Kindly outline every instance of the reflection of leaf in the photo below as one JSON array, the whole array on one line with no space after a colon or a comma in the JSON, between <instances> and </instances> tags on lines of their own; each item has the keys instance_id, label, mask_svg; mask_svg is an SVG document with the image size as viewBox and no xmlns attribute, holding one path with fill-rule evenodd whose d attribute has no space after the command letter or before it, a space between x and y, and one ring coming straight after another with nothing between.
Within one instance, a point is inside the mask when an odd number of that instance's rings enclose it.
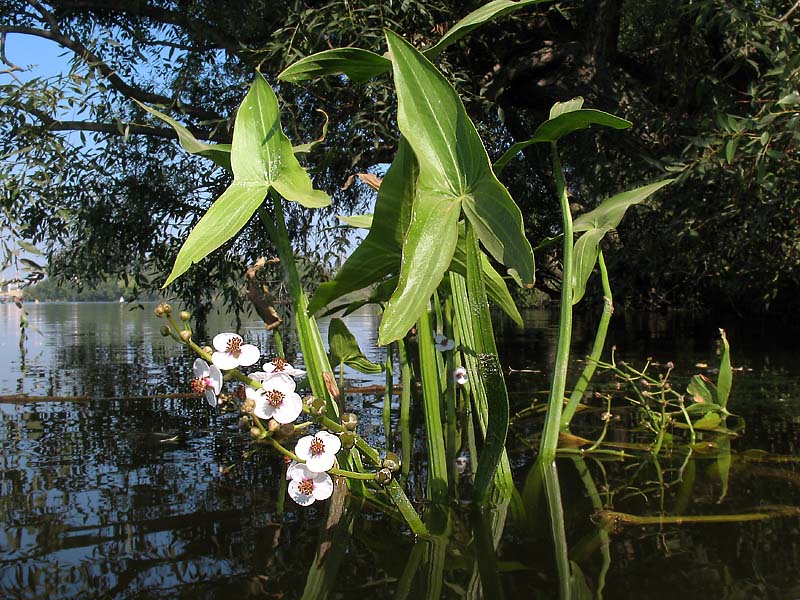
<instances>
[{"instance_id":1,"label":"reflection of leaf","mask_svg":"<svg viewBox=\"0 0 800 600\"><path fill-rule=\"evenodd\" d=\"M343 363L363 373L370 374L378 373L384 370L384 365L373 363L363 354L356 339L341 319L333 318L330 322L328 334L331 364L339 364Z\"/></svg>"},{"instance_id":2,"label":"reflection of leaf","mask_svg":"<svg viewBox=\"0 0 800 600\"><path fill-rule=\"evenodd\" d=\"M717 437L716 441L718 445L719 450L717 455L716 464L722 487L720 496L718 500L719 504L723 501L727 494L729 482L729 477L732 460L730 445L730 439L727 435L722 435Z\"/></svg>"}]
</instances>

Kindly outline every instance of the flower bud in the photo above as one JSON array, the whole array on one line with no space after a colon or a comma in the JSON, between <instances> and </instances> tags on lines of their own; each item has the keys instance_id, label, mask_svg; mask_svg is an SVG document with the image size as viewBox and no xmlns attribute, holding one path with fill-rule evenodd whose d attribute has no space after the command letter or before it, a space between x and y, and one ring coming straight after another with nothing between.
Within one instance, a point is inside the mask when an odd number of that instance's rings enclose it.
<instances>
[{"instance_id":1,"label":"flower bud","mask_svg":"<svg viewBox=\"0 0 800 600\"><path fill-rule=\"evenodd\" d=\"M183 342L187 343L191 340L192 336L192 335L191 331L187 330L182 330L180 333L180 337Z\"/></svg>"},{"instance_id":2,"label":"flower bud","mask_svg":"<svg viewBox=\"0 0 800 600\"><path fill-rule=\"evenodd\" d=\"M355 444L356 439L354 434L350 432L345 432L340 434L339 438L344 448L348 449L352 448Z\"/></svg>"},{"instance_id":3,"label":"flower bud","mask_svg":"<svg viewBox=\"0 0 800 600\"><path fill-rule=\"evenodd\" d=\"M242 404L241 408L242 412L249 414L253 412L255 408L255 402L253 399L247 398Z\"/></svg>"},{"instance_id":4,"label":"flower bud","mask_svg":"<svg viewBox=\"0 0 800 600\"><path fill-rule=\"evenodd\" d=\"M179 316L181 320L181 321L186 322L190 320L191 319L191 315L187 310L186 312L185 310L180 312Z\"/></svg>"},{"instance_id":5,"label":"flower bud","mask_svg":"<svg viewBox=\"0 0 800 600\"><path fill-rule=\"evenodd\" d=\"M172 308L170 304L166 303L162 303L160 306L162 307L163 313L165 315L170 315L172 311Z\"/></svg>"},{"instance_id":6,"label":"flower bud","mask_svg":"<svg viewBox=\"0 0 800 600\"><path fill-rule=\"evenodd\" d=\"M278 438L283 439L287 438L293 435L295 428L294 423L288 423L284 424L281 424L278 430L277 435Z\"/></svg>"},{"instance_id":7,"label":"flower bud","mask_svg":"<svg viewBox=\"0 0 800 600\"><path fill-rule=\"evenodd\" d=\"M273 434L277 432L280 428L281 425L277 420L270 418L267 424L267 428L269 432Z\"/></svg>"},{"instance_id":8,"label":"flower bud","mask_svg":"<svg viewBox=\"0 0 800 600\"><path fill-rule=\"evenodd\" d=\"M154 310L155 314L158 318L162 318L164 316L164 312L162 304L158 304Z\"/></svg>"},{"instance_id":9,"label":"flower bud","mask_svg":"<svg viewBox=\"0 0 800 600\"><path fill-rule=\"evenodd\" d=\"M325 401L319 398L314 398L311 404L311 414L318 416L322 416L326 413L327 407Z\"/></svg>"},{"instance_id":10,"label":"flower bud","mask_svg":"<svg viewBox=\"0 0 800 600\"><path fill-rule=\"evenodd\" d=\"M260 439L262 434L260 429L256 427L252 427L250 430L250 434L253 438Z\"/></svg>"},{"instance_id":11,"label":"flower bud","mask_svg":"<svg viewBox=\"0 0 800 600\"><path fill-rule=\"evenodd\" d=\"M240 429L246 429L250 427L251 426L250 421L248 418L243 416L239 420L237 424Z\"/></svg>"},{"instance_id":12,"label":"flower bud","mask_svg":"<svg viewBox=\"0 0 800 600\"><path fill-rule=\"evenodd\" d=\"M392 452L388 452L383 460L382 465L384 468L388 468L392 472L397 472L400 468L400 457L396 453Z\"/></svg>"},{"instance_id":13,"label":"flower bud","mask_svg":"<svg viewBox=\"0 0 800 600\"><path fill-rule=\"evenodd\" d=\"M213 354L214 350L212 347L208 346L204 346L203 349L204 352L209 355Z\"/></svg>"},{"instance_id":14,"label":"flower bud","mask_svg":"<svg viewBox=\"0 0 800 600\"><path fill-rule=\"evenodd\" d=\"M160 332L162 336L166 336L165 337L170 335L170 328L167 326L165 325L161 327Z\"/></svg>"},{"instance_id":15,"label":"flower bud","mask_svg":"<svg viewBox=\"0 0 800 600\"><path fill-rule=\"evenodd\" d=\"M350 431L354 431L357 427L358 423L358 416L353 413L344 413L341 418L342 424L346 430Z\"/></svg>"},{"instance_id":16,"label":"flower bud","mask_svg":"<svg viewBox=\"0 0 800 600\"><path fill-rule=\"evenodd\" d=\"M385 485L389 483L392 479L392 471L387 468L383 468L377 472L375 478L376 482L381 485Z\"/></svg>"}]
</instances>

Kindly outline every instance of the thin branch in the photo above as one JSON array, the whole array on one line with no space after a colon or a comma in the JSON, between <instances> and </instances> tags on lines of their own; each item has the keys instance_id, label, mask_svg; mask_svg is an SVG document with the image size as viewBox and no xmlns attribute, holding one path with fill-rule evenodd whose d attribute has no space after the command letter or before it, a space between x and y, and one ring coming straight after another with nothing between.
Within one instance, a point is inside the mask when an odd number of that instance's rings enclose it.
<instances>
[{"instance_id":1,"label":"thin branch","mask_svg":"<svg viewBox=\"0 0 800 600\"><path fill-rule=\"evenodd\" d=\"M35 36L53 41L70 50L95 69L110 83L112 87L128 98L136 99L144 103L166 105L177 109L185 114L209 121L215 121L222 120L222 117L215 113L198 107L184 105L175 99L145 91L126 82L108 65L81 43L59 33L31 27L14 26L0 26L0 35L12 33Z\"/></svg>"},{"instance_id":2,"label":"thin branch","mask_svg":"<svg viewBox=\"0 0 800 600\"><path fill-rule=\"evenodd\" d=\"M800 8L800 0L797 0L793 6L780 18L778 20L779 24L781 22L786 22L793 13L799 8Z\"/></svg>"}]
</instances>

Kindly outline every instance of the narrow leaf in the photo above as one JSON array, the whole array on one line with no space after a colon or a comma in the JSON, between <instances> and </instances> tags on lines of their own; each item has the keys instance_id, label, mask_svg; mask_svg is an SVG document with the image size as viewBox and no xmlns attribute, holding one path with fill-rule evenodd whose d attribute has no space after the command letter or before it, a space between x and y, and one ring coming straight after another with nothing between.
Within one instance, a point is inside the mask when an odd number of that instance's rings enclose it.
<instances>
[{"instance_id":1,"label":"narrow leaf","mask_svg":"<svg viewBox=\"0 0 800 600\"><path fill-rule=\"evenodd\" d=\"M618 194L604 201L596 208L575 218L573 228L575 232L587 231L598 228L612 229L618 226L628 208L633 205L640 203L653 193L672 182L672 179L667 179Z\"/></svg>"},{"instance_id":2,"label":"narrow leaf","mask_svg":"<svg viewBox=\"0 0 800 600\"><path fill-rule=\"evenodd\" d=\"M453 25L441 39L432 47L424 52L428 59L433 59L447 47L465 36L475 29L492 20L510 13L526 6L537 4L547 0L523 0L519 1L505 0L493 0L475 10Z\"/></svg>"},{"instance_id":3,"label":"narrow leaf","mask_svg":"<svg viewBox=\"0 0 800 600\"><path fill-rule=\"evenodd\" d=\"M373 214L367 214L365 215L352 215L348 216L342 215L337 215L337 218L352 227L369 230L372 226L373 220Z\"/></svg>"},{"instance_id":4,"label":"narrow leaf","mask_svg":"<svg viewBox=\"0 0 800 600\"><path fill-rule=\"evenodd\" d=\"M573 305L577 304L582 298L585 292L586 284L594 269L597 259L599 251L599 243L607 231L606 229L594 229L587 232L578 239L574 246L573 256L572 289L572 301Z\"/></svg>"},{"instance_id":5,"label":"narrow leaf","mask_svg":"<svg viewBox=\"0 0 800 600\"><path fill-rule=\"evenodd\" d=\"M732 386L732 370L730 358L730 350L728 341L724 330L720 329L721 342L722 346L719 375L717 381L717 403L725 410Z\"/></svg>"},{"instance_id":6,"label":"narrow leaf","mask_svg":"<svg viewBox=\"0 0 800 600\"><path fill-rule=\"evenodd\" d=\"M391 70L391 62L386 58L369 51L357 48L341 48L339 49L327 50L301 59L290 66L278 75L278 79L290 82L302 81L328 75L345 75L354 82L361 83Z\"/></svg>"},{"instance_id":7,"label":"narrow leaf","mask_svg":"<svg viewBox=\"0 0 800 600\"><path fill-rule=\"evenodd\" d=\"M199 141L187 128L171 117L134 99L135 102L146 111L168 124L174 129L178 136L178 140L182 148L188 153L205 157L210 159L219 166L220 166L231 172L231 163L230 159L231 149L231 144L210 144Z\"/></svg>"}]
</instances>

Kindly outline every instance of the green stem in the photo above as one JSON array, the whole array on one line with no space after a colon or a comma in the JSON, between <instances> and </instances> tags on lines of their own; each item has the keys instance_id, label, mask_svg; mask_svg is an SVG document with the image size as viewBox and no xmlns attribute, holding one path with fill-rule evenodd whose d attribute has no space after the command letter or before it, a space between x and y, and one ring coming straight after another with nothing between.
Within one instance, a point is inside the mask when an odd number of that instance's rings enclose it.
<instances>
[{"instance_id":1,"label":"green stem","mask_svg":"<svg viewBox=\"0 0 800 600\"><path fill-rule=\"evenodd\" d=\"M401 472L406 477L409 473L413 448L413 444L410 427L411 391L412 384L411 367L408 358L405 342L401 340L397 345L400 364L401 378L400 416L399 425L401 436Z\"/></svg>"},{"instance_id":2,"label":"green stem","mask_svg":"<svg viewBox=\"0 0 800 600\"><path fill-rule=\"evenodd\" d=\"M393 389L393 371L394 367L393 360L393 348L394 344L389 344L386 351L385 370L385 387L382 417L384 433L385 438L384 443L387 450L391 450L393 446L391 436L391 405Z\"/></svg>"},{"instance_id":3,"label":"green stem","mask_svg":"<svg viewBox=\"0 0 800 600\"><path fill-rule=\"evenodd\" d=\"M423 406L426 425L426 433L429 457L428 495L431 501L438 504L446 504L448 500L448 473L444 432L441 419L441 393L430 313L427 309L419 318L417 327L423 398Z\"/></svg>"},{"instance_id":4,"label":"green stem","mask_svg":"<svg viewBox=\"0 0 800 600\"><path fill-rule=\"evenodd\" d=\"M606 267L601 249L598 254L598 263L601 276L604 296L603 301L603 310L591 353L587 359L586 365L576 385L562 414L560 427L562 431L569 431L569 426L586 389L596 369L605 344L609 324L614 311L613 300Z\"/></svg>"},{"instance_id":5,"label":"green stem","mask_svg":"<svg viewBox=\"0 0 800 600\"><path fill-rule=\"evenodd\" d=\"M551 147L554 174L561 208L563 224L563 270L561 290L559 336L548 404L548 409L541 442L540 453L545 461L554 462L556 453L565 391L572 330L572 293L573 259L573 225L563 170L555 141Z\"/></svg>"}]
</instances>

